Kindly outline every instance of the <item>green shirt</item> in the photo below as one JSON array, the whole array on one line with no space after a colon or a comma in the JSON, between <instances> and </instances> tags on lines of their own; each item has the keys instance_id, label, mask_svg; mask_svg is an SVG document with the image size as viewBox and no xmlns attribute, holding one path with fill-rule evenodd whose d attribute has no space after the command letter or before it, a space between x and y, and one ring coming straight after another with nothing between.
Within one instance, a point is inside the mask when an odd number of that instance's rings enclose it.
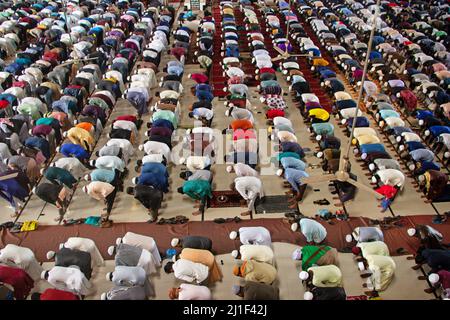
<instances>
[{"instance_id":1,"label":"green shirt","mask_svg":"<svg viewBox=\"0 0 450 320\"><path fill-rule=\"evenodd\" d=\"M302 270L306 271L309 268L317 262L325 253L331 249L331 247L327 246L315 246L307 245L302 248ZM310 259L311 256L316 253L319 249L320 248L321 248L319 253L314 256L314 257Z\"/></svg>"},{"instance_id":2,"label":"green shirt","mask_svg":"<svg viewBox=\"0 0 450 320\"><path fill-rule=\"evenodd\" d=\"M191 181L186 181L183 186L183 193L196 200L201 200L205 198L206 197L212 198L211 187L211 185L209 181L203 180L189 180Z\"/></svg>"}]
</instances>

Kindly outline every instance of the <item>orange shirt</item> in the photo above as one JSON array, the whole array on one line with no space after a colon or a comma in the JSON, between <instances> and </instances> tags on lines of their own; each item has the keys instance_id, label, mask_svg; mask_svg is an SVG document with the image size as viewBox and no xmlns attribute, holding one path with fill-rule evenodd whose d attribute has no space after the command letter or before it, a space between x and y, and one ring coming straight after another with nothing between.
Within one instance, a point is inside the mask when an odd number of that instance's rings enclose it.
<instances>
[{"instance_id":1,"label":"orange shirt","mask_svg":"<svg viewBox=\"0 0 450 320\"><path fill-rule=\"evenodd\" d=\"M253 128L253 124L251 121L244 119L237 119L232 122L230 126L234 130L240 129L245 130L251 129Z\"/></svg>"}]
</instances>

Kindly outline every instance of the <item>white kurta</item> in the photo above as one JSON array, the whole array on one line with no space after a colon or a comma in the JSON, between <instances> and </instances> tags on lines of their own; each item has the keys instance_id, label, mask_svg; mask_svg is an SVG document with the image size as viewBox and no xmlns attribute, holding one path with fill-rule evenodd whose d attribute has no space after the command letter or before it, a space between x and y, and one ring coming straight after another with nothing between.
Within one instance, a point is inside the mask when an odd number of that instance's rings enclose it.
<instances>
[{"instance_id":1,"label":"white kurta","mask_svg":"<svg viewBox=\"0 0 450 320\"><path fill-rule=\"evenodd\" d=\"M60 290L70 291L77 294L84 295L88 295L92 293L92 286L80 269L73 267L66 267L54 266L49 272L48 278L47 280L51 285Z\"/></svg>"},{"instance_id":2,"label":"white kurta","mask_svg":"<svg viewBox=\"0 0 450 320\"><path fill-rule=\"evenodd\" d=\"M0 263L17 267L26 271L29 276L35 281L39 280L43 269L39 263L36 259L33 251L28 248L17 246L13 244L7 244L4 248L0 250Z\"/></svg>"},{"instance_id":3,"label":"white kurta","mask_svg":"<svg viewBox=\"0 0 450 320\"><path fill-rule=\"evenodd\" d=\"M263 245L267 246L271 246L271 236L269 230L263 227L241 227L239 230L239 238L242 244L246 245L253 244Z\"/></svg>"},{"instance_id":4,"label":"white kurta","mask_svg":"<svg viewBox=\"0 0 450 320\"><path fill-rule=\"evenodd\" d=\"M155 241L152 237L142 235L131 232L127 232L122 239L122 242L126 244L138 247L145 249L151 253L154 259L155 265L159 267L160 265L161 267L161 258L157 245Z\"/></svg>"},{"instance_id":5,"label":"white kurta","mask_svg":"<svg viewBox=\"0 0 450 320\"><path fill-rule=\"evenodd\" d=\"M189 260L183 259L179 259L174 263L172 267L174 271L174 274L177 279L183 280L191 283L192 282L200 283L207 279L209 274L209 270L208 266L198 263L193 262Z\"/></svg>"}]
</instances>

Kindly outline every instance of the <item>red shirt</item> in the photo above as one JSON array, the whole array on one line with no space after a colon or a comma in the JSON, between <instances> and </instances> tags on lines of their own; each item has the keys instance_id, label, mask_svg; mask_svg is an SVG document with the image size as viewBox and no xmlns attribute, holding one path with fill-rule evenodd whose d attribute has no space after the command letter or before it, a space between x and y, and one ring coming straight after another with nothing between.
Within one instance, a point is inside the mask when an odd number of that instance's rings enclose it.
<instances>
[{"instance_id":1,"label":"red shirt","mask_svg":"<svg viewBox=\"0 0 450 320\"><path fill-rule=\"evenodd\" d=\"M42 294L41 293L40 300L79 300L79 297L73 293L56 289L50 288L46 289Z\"/></svg>"},{"instance_id":2,"label":"red shirt","mask_svg":"<svg viewBox=\"0 0 450 320\"><path fill-rule=\"evenodd\" d=\"M394 187L389 185L384 185L376 189L377 192L383 195L387 198L390 199L394 197L398 191L399 190Z\"/></svg>"},{"instance_id":3,"label":"red shirt","mask_svg":"<svg viewBox=\"0 0 450 320\"><path fill-rule=\"evenodd\" d=\"M114 120L119 120L130 121L135 123L137 120L137 118L135 116L131 115L121 115L123 116L119 116Z\"/></svg>"},{"instance_id":4,"label":"red shirt","mask_svg":"<svg viewBox=\"0 0 450 320\"><path fill-rule=\"evenodd\" d=\"M274 74L275 72L276 71L272 68L261 68L260 70L260 74L267 73L269 73Z\"/></svg>"},{"instance_id":5,"label":"red shirt","mask_svg":"<svg viewBox=\"0 0 450 320\"><path fill-rule=\"evenodd\" d=\"M23 269L0 265L0 282L6 283L10 285L14 288L14 296L16 300L24 300L29 294L31 290L34 286L34 281Z\"/></svg>"},{"instance_id":6,"label":"red shirt","mask_svg":"<svg viewBox=\"0 0 450 320\"><path fill-rule=\"evenodd\" d=\"M443 289L447 289L450 288L450 271L445 270L441 270L436 273L439 275L439 281L442 285Z\"/></svg>"},{"instance_id":7,"label":"red shirt","mask_svg":"<svg viewBox=\"0 0 450 320\"><path fill-rule=\"evenodd\" d=\"M192 74L191 75L191 79L198 83L207 83L208 81L208 77L206 75L199 73L194 73Z\"/></svg>"},{"instance_id":8,"label":"red shirt","mask_svg":"<svg viewBox=\"0 0 450 320\"><path fill-rule=\"evenodd\" d=\"M271 109L266 112L266 116L268 119L272 119L276 117L284 117L285 115L285 114L284 110L278 109Z\"/></svg>"}]
</instances>

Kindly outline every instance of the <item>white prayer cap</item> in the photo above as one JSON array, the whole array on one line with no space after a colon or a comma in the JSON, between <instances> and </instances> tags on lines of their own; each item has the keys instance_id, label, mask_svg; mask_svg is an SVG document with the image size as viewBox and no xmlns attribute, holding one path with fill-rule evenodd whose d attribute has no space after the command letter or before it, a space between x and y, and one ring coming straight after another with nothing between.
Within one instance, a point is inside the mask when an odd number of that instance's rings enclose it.
<instances>
[{"instance_id":1,"label":"white prayer cap","mask_svg":"<svg viewBox=\"0 0 450 320\"><path fill-rule=\"evenodd\" d=\"M89 174L87 174L84 176L84 180L89 181L89 176L90 178Z\"/></svg>"},{"instance_id":2,"label":"white prayer cap","mask_svg":"<svg viewBox=\"0 0 450 320\"><path fill-rule=\"evenodd\" d=\"M132 182L135 186L136 185L138 181L137 177L133 177L135 178L132 178Z\"/></svg>"},{"instance_id":3,"label":"white prayer cap","mask_svg":"<svg viewBox=\"0 0 450 320\"><path fill-rule=\"evenodd\" d=\"M43 167L40 171L40 174L43 175L45 170Z\"/></svg>"},{"instance_id":4,"label":"white prayer cap","mask_svg":"<svg viewBox=\"0 0 450 320\"><path fill-rule=\"evenodd\" d=\"M111 256L113 256L115 250L115 246L109 246L107 250L108 254Z\"/></svg>"},{"instance_id":5,"label":"white prayer cap","mask_svg":"<svg viewBox=\"0 0 450 320\"><path fill-rule=\"evenodd\" d=\"M230 110L226 110L225 112L225 116L228 117L230 116Z\"/></svg>"},{"instance_id":6,"label":"white prayer cap","mask_svg":"<svg viewBox=\"0 0 450 320\"><path fill-rule=\"evenodd\" d=\"M291 229L293 232L297 231L298 227L298 223L294 223L291 225Z\"/></svg>"},{"instance_id":7,"label":"white prayer cap","mask_svg":"<svg viewBox=\"0 0 450 320\"><path fill-rule=\"evenodd\" d=\"M308 291L304 293L304 300L312 300L313 298L313 294L310 292Z\"/></svg>"},{"instance_id":8,"label":"white prayer cap","mask_svg":"<svg viewBox=\"0 0 450 320\"><path fill-rule=\"evenodd\" d=\"M433 273L429 275L428 279L432 285L433 285L439 282L439 275L435 273Z\"/></svg>"},{"instance_id":9,"label":"white prayer cap","mask_svg":"<svg viewBox=\"0 0 450 320\"><path fill-rule=\"evenodd\" d=\"M401 96L400 93L397 93L396 96L398 98L402 97Z\"/></svg>"},{"instance_id":10,"label":"white prayer cap","mask_svg":"<svg viewBox=\"0 0 450 320\"><path fill-rule=\"evenodd\" d=\"M59 249L60 251L63 247L64 249L64 243L60 243L59 245Z\"/></svg>"},{"instance_id":11,"label":"white prayer cap","mask_svg":"<svg viewBox=\"0 0 450 320\"><path fill-rule=\"evenodd\" d=\"M421 118L418 122L418 123L421 127L424 123L424 120L422 119Z\"/></svg>"},{"instance_id":12,"label":"white prayer cap","mask_svg":"<svg viewBox=\"0 0 450 320\"><path fill-rule=\"evenodd\" d=\"M404 145L400 145L399 147L399 151L403 151L405 148L405 146Z\"/></svg>"},{"instance_id":13,"label":"white prayer cap","mask_svg":"<svg viewBox=\"0 0 450 320\"><path fill-rule=\"evenodd\" d=\"M360 81L357 82L357 86L361 86L362 82ZM353 69L353 68L352 68ZM353 70L354 71L354 70Z\"/></svg>"},{"instance_id":14,"label":"white prayer cap","mask_svg":"<svg viewBox=\"0 0 450 320\"><path fill-rule=\"evenodd\" d=\"M176 255L175 253L172 257L172 262L174 262L175 263L177 259L176 256Z\"/></svg>"},{"instance_id":15,"label":"white prayer cap","mask_svg":"<svg viewBox=\"0 0 450 320\"><path fill-rule=\"evenodd\" d=\"M29 135L32 135L32 129L29 129Z\"/></svg>"},{"instance_id":16,"label":"white prayer cap","mask_svg":"<svg viewBox=\"0 0 450 320\"><path fill-rule=\"evenodd\" d=\"M413 171L415 169L415 165L413 164L411 164L408 166L409 170Z\"/></svg>"},{"instance_id":17,"label":"white prayer cap","mask_svg":"<svg viewBox=\"0 0 450 320\"><path fill-rule=\"evenodd\" d=\"M299 274L299 278L303 281L307 280L309 277L309 273L305 271L301 271Z\"/></svg>"},{"instance_id":18,"label":"white prayer cap","mask_svg":"<svg viewBox=\"0 0 450 320\"><path fill-rule=\"evenodd\" d=\"M322 139L322 135L317 135L316 138L317 141L320 141Z\"/></svg>"},{"instance_id":19,"label":"white prayer cap","mask_svg":"<svg viewBox=\"0 0 450 320\"><path fill-rule=\"evenodd\" d=\"M224 87L223 90L225 92L227 92L227 87Z\"/></svg>"},{"instance_id":20,"label":"white prayer cap","mask_svg":"<svg viewBox=\"0 0 450 320\"><path fill-rule=\"evenodd\" d=\"M171 241L171 245L172 247L176 247L179 243L179 239L177 238L173 238Z\"/></svg>"},{"instance_id":21,"label":"white prayer cap","mask_svg":"<svg viewBox=\"0 0 450 320\"><path fill-rule=\"evenodd\" d=\"M353 238L351 234L347 234L345 237L347 243L348 242L349 243L353 241Z\"/></svg>"},{"instance_id":22,"label":"white prayer cap","mask_svg":"<svg viewBox=\"0 0 450 320\"><path fill-rule=\"evenodd\" d=\"M63 137L67 137L68 134L66 130L64 133L63 131Z\"/></svg>"},{"instance_id":23,"label":"white prayer cap","mask_svg":"<svg viewBox=\"0 0 450 320\"><path fill-rule=\"evenodd\" d=\"M266 100L265 99L264 97L260 97L261 104L262 103Z\"/></svg>"},{"instance_id":24,"label":"white prayer cap","mask_svg":"<svg viewBox=\"0 0 450 320\"><path fill-rule=\"evenodd\" d=\"M100 297L100 300L107 300L107 294L106 293L102 293Z\"/></svg>"},{"instance_id":25,"label":"white prayer cap","mask_svg":"<svg viewBox=\"0 0 450 320\"><path fill-rule=\"evenodd\" d=\"M418 178L419 182L423 182L425 180L425 176L423 175L419 175Z\"/></svg>"},{"instance_id":26,"label":"white prayer cap","mask_svg":"<svg viewBox=\"0 0 450 320\"><path fill-rule=\"evenodd\" d=\"M95 166L95 160L90 160L89 163L91 166Z\"/></svg>"},{"instance_id":27,"label":"white prayer cap","mask_svg":"<svg viewBox=\"0 0 450 320\"><path fill-rule=\"evenodd\" d=\"M181 165L185 163L186 159L187 158L181 157L179 160L179 164Z\"/></svg>"},{"instance_id":28,"label":"white prayer cap","mask_svg":"<svg viewBox=\"0 0 450 320\"><path fill-rule=\"evenodd\" d=\"M371 179L372 183L377 183L377 180L375 176L374 175Z\"/></svg>"},{"instance_id":29,"label":"white prayer cap","mask_svg":"<svg viewBox=\"0 0 450 320\"><path fill-rule=\"evenodd\" d=\"M33 187L32 191L31 191L34 195L36 192L36 187Z\"/></svg>"},{"instance_id":30,"label":"white prayer cap","mask_svg":"<svg viewBox=\"0 0 450 320\"><path fill-rule=\"evenodd\" d=\"M45 270L41 272L41 279L43 280L47 280L45 278L47 271Z\"/></svg>"},{"instance_id":31,"label":"white prayer cap","mask_svg":"<svg viewBox=\"0 0 450 320\"><path fill-rule=\"evenodd\" d=\"M145 150L144 149L144 144L143 146L142 144L138 146L138 149L141 151Z\"/></svg>"},{"instance_id":32,"label":"white prayer cap","mask_svg":"<svg viewBox=\"0 0 450 320\"><path fill-rule=\"evenodd\" d=\"M6 164L8 164L8 160L10 159L6 158L4 160L3 158L3 163Z\"/></svg>"},{"instance_id":33,"label":"white prayer cap","mask_svg":"<svg viewBox=\"0 0 450 320\"><path fill-rule=\"evenodd\" d=\"M363 153L361 156L361 159L365 160L367 157L367 153Z\"/></svg>"},{"instance_id":34,"label":"white prayer cap","mask_svg":"<svg viewBox=\"0 0 450 320\"><path fill-rule=\"evenodd\" d=\"M302 252L301 248L297 248L297 250L296 248L292 254L292 259L295 260L301 260L302 258Z\"/></svg>"},{"instance_id":35,"label":"white prayer cap","mask_svg":"<svg viewBox=\"0 0 450 320\"><path fill-rule=\"evenodd\" d=\"M120 237L116 239L116 245L118 245L122 243L122 238Z\"/></svg>"},{"instance_id":36,"label":"white prayer cap","mask_svg":"<svg viewBox=\"0 0 450 320\"><path fill-rule=\"evenodd\" d=\"M283 169L279 169L276 171L276 175L278 176L281 176L283 173Z\"/></svg>"},{"instance_id":37,"label":"white prayer cap","mask_svg":"<svg viewBox=\"0 0 450 320\"><path fill-rule=\"evenodd\" d=\"M396 139L397 142L401 142L401 136L397 136Z\"/></svg>"},{"instance_id":38,"label":"white prayer cap","mask_svg":"<svg viewBox=\"0 0 450 320\"><path fill-rule=\"evenodd\" d=\"M55 253L54 251L48 251L46 255L46 258L49 260L51 260L53 257L54 259Z\"/></svg>"},{"instance_id":39,"label":"white prayer cap","mask_svg":"<svg viewBox=\"0 0 450 320\"><path fill-rule=\"evenodd\" d=\"M87 193L88 191L87 186L84 186L82 189L83 192Z\"/></svg>"},{"instance_id":40,"label":"white prayer cap","mask_svg":"<svg viewBox=\"0 0 450 320\"><path fill-rule=\"evenodd\" d=\"M55 151L58 153L60 152L60 146L56 147Z\"/></svg>"},{"instance_id":41,"label":"white prayer cap","mask_svg":"<svg viewBox=\"0 0 450 320\"><path fill-rule=\"evenodd\" d=\"M316 155L317 158L322 158L323 156L323 152L321 151L319 151Z\"/></svg>"},{"instance_id":42,"label":"white prayer cap","mask_svg":"<svg viewBox=\"0 0 450 320\"><path fill-rule=\"evenodd\" d=\"M414 228L409 228L407 231L408 235L412 237L413 236L416 234L416 229Z\"/></svg>"},{"instance_id":43,"label":"white prayer cap","mask_svg":"<svg viewBox=\"0 0 450 320\"><path fill-rule=\"evenodd\" d=\"M237 259L237 258L239 255L239 251L238 250L234 250L231 252L231 256L236 259Z\"/></svg>"},{"instance_id":44,"label":"white prayer cap","mask_svg":"<svg viewBox=\"0 0 450 320\"><path fill-rule=\"evenodd\" d=\"M358 267L360 271L364 271L365 269L364 263L362 262L358 262Z\"/></svg>"},{"instance_id":45,"label":"white prayer cap","mask_svg":"<svg viewBox=\"0 0 450 320\"><path fill-rule=\"evenodd\" d=\"M450 158L450 152L446 151L444 154L445 159L446 158Z\"/></svg>"},{"instance_id":46,"label":"white prayer cap","mask_svg":"<svg viewBox=\"0 0 450 320\"><path fill-rule=\"evenodd\" d=\"M226 171L229 173L231 173L233 171L233 167L230 165L226 167Z\"/></svg>"},{"instance_id":47,"label":"white prayer cap","mask_svg":"<svg viewBox=\"0 0 450 320\"><path fill-rule=\"evenodd\" d=\"M229 236L229 237L231 240L235 240L237 238L238 234L236 231L232 231Z\"/></svg>"},{"instance_id":48,"label":"white prayer cap","mask_svg":"<svg viewBox=\"0 0 450 320\"><path fill-rule=\"evenodd\" d=\"M347 121L347 119L342 119L341 122L342 125L345 125Z\"/></svg>"},{"instance_id":49,"label":"white prayer cap","mask_svg":"<svg viewBox=\"0 0 450 320\"><path fill-rule=\"evenodd\" d=\"M369 166L369 170L372 171L375 169L375 164L374 163L370 163Z\"/></svg>"},{"instance_id":50,"label":"white prayer cap","mask_svg":"<svg viewBox=\"0 0 450 320\"><path fill-rule=\"evenodd\" d=\"M429 131L428 129L424 132L425 136L429 136L430 134L430 129Z\"/></svg>"},{"instance_id":51,"label":"white prayer cap","mask_svg":"<svg viewBox=\"0 0 450 320\"><path fill-rule=\"evenodd\" d=\"M107 281L111 281L112 277L112 272L108 272L105 277Z\"/></svg>"},{"instance_id":52,"label":"white prayer cap","mask_svg":"<svg viewBox=\"0 0 450 320\"><path fill-rule=\"evenodd\" d=\"M193 131L191 129L187 129L186 132L187 136L188 135Z\"/></svg>"}]
</instances>

